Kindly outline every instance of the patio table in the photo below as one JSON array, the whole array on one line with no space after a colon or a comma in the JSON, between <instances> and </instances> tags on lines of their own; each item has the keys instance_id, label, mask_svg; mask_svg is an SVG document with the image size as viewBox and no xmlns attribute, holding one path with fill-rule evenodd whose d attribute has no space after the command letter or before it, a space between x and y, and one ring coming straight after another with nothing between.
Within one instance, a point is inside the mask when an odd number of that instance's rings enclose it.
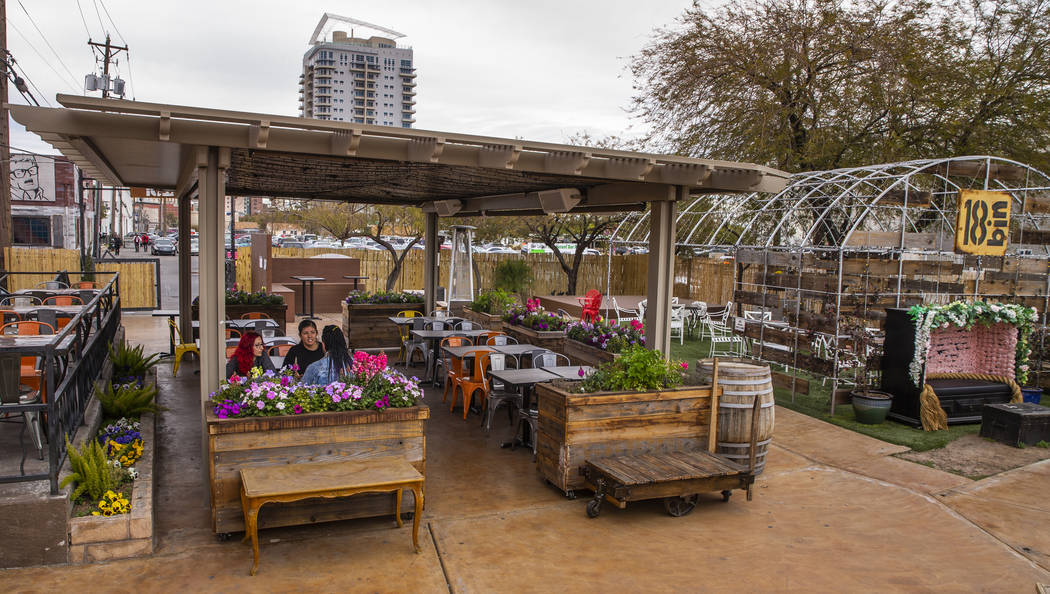
<instances>
[{"instance_id":1,"label":"patio table","mask_svg":"<svg viewBox=\"0 0 1050 594\"><path fill-rule=\"evenodd\" d=\"M543 348L535 345L524 343L517 343L519 344L497 345L490 345L494 352L500 353L514 358L515 362L517 362L519 368L521 367L520 360L521 356L536 350L542 350Z\"/></svg>"},{"instance_id":2,"label":"patio table","mask_svg":"<svg viewBox=\"0 0 1050 594\"><path fill-rule=\"evenodd\" d=\"M355 281L354 282L354 286L353 290L359 290L360 282L366 280L370 278L369 276L353 275L344 275L343 278Z\"/></svg>"},{"instance_id":3,"label":"patio table","mask_svg":"<svg viewBox=\"0 0 1050 594\"><path fill-rule=\"evenodd\" d=\"M325 277L309 276L291 276L290 278L300 281L302 284L302 295L301 299L303 306L303 311L295 315L300 315L312 320L321 319L314 316L314 285L315 281L325 281ZM308 316L305 310L306 296L306 292L307 282L310 286L310 308Z\"/></svg>"},{"instance_id":4,"label":"patio table","mask_svg":"<svg viewBox=\"0 0 1050 594\"><path fill-rule=\"evenodd\" d=\"M151 314L152 317L167 317L170 322L174 323L176 318L180 315L180 310L154 310ZM173 357L175 352L175 330L173 325L169 322L169 352L165 357Z\"/></svg>"},{"instance_id":5,"label":"patio table","mask_svg":"<svg viewBox=\"0 0 1050 594\"><path fill-rule=\"evenodd\" d=\"M437 383L436 370L436 360L439 355L438 350L438 345L441 339L452 336L462 336L474 339L478 336L483 335L488 330L412 330L411 335L429 342L431 349L431 354L430 363L427 370L427 376L423 381L433 381L435 386L440 385Z\"/></svg>"},{"instance_id":6,"label":"patio table","mask_svg":"<svg viewBox=\"0 0 1050 594\"><path fill-rule=\"evenodd\" d=\"M546 368L528 368L522 369L489 370L489 376L504 383L509 388L518 388L522 395L522 410L531 415L531 398L535 384L558 379L558 375L552 373ZM513 441L501 443L501 448L509 447L513 449L519 446L531 446L530 434L527 423L521 439L516 431Z\"/></svg>"},{"instance_id":7,"label":"patio table","mask_svg":"<svg viewBox=\"0 0 1050 594\"><path fill-rule=\"evenodd\" d=\"M585 375L594 369L590 366L575 366L571 365L567 366L543 367L542 369L551 373L563 379L574 380L580 380L582 376L579 373L581 369L583 370Z\"/></svg>"}]
</instances>

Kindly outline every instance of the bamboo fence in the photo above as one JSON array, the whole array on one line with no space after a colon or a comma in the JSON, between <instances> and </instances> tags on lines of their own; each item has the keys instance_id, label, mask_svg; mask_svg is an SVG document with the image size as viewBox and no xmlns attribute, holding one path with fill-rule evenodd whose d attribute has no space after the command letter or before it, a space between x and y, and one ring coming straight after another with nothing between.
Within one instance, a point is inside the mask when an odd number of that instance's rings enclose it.
<instances>
[{"instance_id":1,"label":"bamboo fence","mask_svg":"<svg viewBox=\"0 0 1050 594\"><path fill-rule=\"evenodd\" d=\"M157 308L154 265L153 261L127 262L97 261L96 272L120 272L118 283L123 308ZM45 248L5 248L5 262L10 272L30 272L39 271L52 272L81 270L80 253L76 250ZM34 288L41 282L53 280L54 274L15 274L8 277L8 291ZM82 281L81 274L69 274L70 282ZM108 281L108 275L104 279Z\"/></svg>"},{"instance_id":2,"label":"bamboo fence","mask_svg":"<svg viewBox=\"0 0 1050 594\"><path fill-rule=\"evenodd\" d=\"M97 261L96 266L96 272L119 272L118 285L122 307L129 309L153 309L160 306L156 301L156 292L155 265L153 261L127 262Z\"/></svg>"},{"instance_id":3,"label":"bamboo fence","mask_svg":"<svg viewBox=\"0 0 1050 594\"><path fill-rule=\"evenodd\" d=\"M581 295L592 289L614 295L647 295L648 255L585 256L578 274L577 294ZM732 261L677 257L675 261L675 275L674 294L680 298L704 301L710 303L727 303L733 294L733 270ZM567 277L554 254L475 254L474 259L480 278L480 289L492 288L495 268L503 261L524 259L532 269L533 283L530 292L534 295L547 295L565 293L567 286ZM365 284L369 291L385 289L387 278L392 268L390 255L387 251L329 248L273 248L271 257L310 257L327 253L343 254L361 260L361 275L370 277ZM423 250L413 250L405 258L400 276L394 286L394 290L423 289ZM251 286L250 253L247 248L238 248L237 282L239 286ZM447 286L451 252L444 249L440 254L440 285Z\"/></svg>"}]
</instances>

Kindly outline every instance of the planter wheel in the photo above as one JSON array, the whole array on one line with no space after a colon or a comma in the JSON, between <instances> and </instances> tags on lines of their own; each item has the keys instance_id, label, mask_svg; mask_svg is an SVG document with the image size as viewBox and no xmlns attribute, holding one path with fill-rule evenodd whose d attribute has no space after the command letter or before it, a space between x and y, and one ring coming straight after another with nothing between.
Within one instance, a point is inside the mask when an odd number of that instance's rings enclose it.
<instances>
[{"instance_id":1,"label":"planter wheel","mask_svg":"<svg viewBox=\"0 0 1050 594\"><path fill-rule=\"evenodd\" d=\"M724 502L728 502L730 499L731 495L731 491L729 490L723 490L722 492L721 490L722 500Z\"/></svg>"},{"instance_id":2,"label":"planter wheel","mask_svg":"<svg viewBox=\"0 0 1050 594\"><path fill-rule=\"evenodd\" d=\"M578 497L577 496L574 490L570 489L565 492L566 497L570 500L574 500Z\"/></svg>"},{"instance_id":3,"label":"planter wheel","mask_svg":"<svg viewBox=\"0 0 1050 594\"><path fill-rule=\"evenodd\" d=\"M589 501L586 507L586 513L588 517L592 519L596 518L600 515L601 501L600 499L594 499Z\"/></svg>"},{"instance_id":4,"label":"planter wheel","mask_svg":"<svg viewBox=\"0 0 1050 594\"><path fill-rule=\"evenodd\" d=\"M689 514L696 506L698 499L698 494L695 494L679 497L668 497L663 500L666 511L673 517L680 517Z\"/></svg>"},{"instance_id":5,"label":"planter wheel","mask_svg":"<svg viewBox=\"0 0 1050 594\"><path fill-rule=\"evenodd\" d=\"M232 537L232 533L228 532L222 532L224 533L219 533L216 535L218 540L221 542L225 542L229 541Z\"/></svg>"}]
</instances>

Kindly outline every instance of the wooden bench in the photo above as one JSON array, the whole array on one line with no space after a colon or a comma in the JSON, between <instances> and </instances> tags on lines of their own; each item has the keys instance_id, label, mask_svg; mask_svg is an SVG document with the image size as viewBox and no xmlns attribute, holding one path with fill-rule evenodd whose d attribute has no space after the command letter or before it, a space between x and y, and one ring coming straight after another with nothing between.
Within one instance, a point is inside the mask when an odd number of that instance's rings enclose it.
<instances>
[{"instance_id":1,"label":"wooden bench","mask_svg":"<svg viewBox=\"0 0 1050 594\"><path fill-rule=\"evenodd\" d=\"M401 503L403 490L409 489L414 493L415 509L413 517L413 542L416 553L420 552L418 529L423 507L423 495L424 477L405 459L397 457L385 457L368 460L267 466L241 469L240 473L242 482L241 499L246 531L244 540L252 539L253 559L250 574L254 576L259 565L258 530L258 512L265 503L284 503L319 497L329 498L349 496L362 493L390 492L396 495L395 513L398 528L402 526Z\"/></svg>"}]
</instances>

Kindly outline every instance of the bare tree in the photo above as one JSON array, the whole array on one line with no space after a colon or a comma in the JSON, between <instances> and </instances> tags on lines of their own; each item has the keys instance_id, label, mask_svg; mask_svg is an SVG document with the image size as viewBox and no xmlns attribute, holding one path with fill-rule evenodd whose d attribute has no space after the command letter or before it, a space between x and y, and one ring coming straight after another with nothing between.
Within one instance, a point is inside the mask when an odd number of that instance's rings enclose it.
<instances>
[{"instance_id":1,"label":"bare tree","mask_svg":"<svg viewBox=\"0 0 1050 594\"><path fill-rule=\"evenodd\" d=\"M619 220L615 217L569 213L531 220L527 223L531 233L552 250L568 278L566 294L575 295L577 290L578 273L584 257L585 250L593 246L598 239L615 225ZM559 248L558 243L571 242L576 245L569 262Z\"/></svg>"}]
</instances>

